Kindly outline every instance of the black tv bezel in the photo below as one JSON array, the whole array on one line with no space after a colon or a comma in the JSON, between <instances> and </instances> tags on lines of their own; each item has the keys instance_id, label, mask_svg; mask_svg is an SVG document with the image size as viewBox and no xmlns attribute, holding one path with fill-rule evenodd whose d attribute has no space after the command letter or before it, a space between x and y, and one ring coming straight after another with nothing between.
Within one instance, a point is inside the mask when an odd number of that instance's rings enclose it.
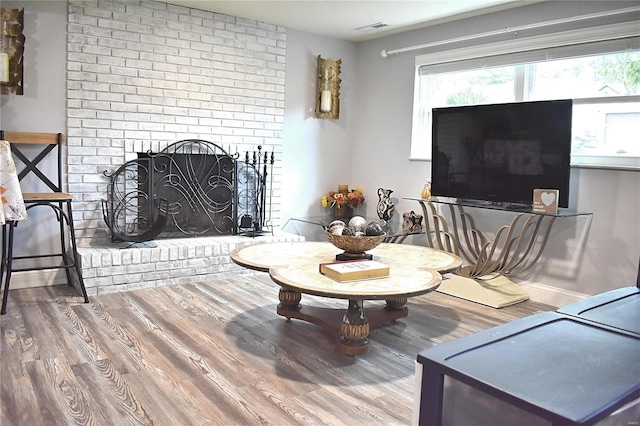
<instances>
[{"instance_id":1,"label":"black tv bezel","mask_svg":"<svg viewBox=\"0 0 640 426\"><path fill-rule=\"evenodd\" d=\"M562 185L555 185L559 188L547 185L540 189L560 189L558 206L566 209L569 205L570 179L570 162L572 131L572 121L573 99L564 99L560 100L550 100L470 105L432 108L431 166L431 195L455 199L476 204L489 204L501 206L508 208L528 208L532 206L533 200L533 190L530 197L524 200L514 199L502 196L480 198L477 196L473 196L455 191L439 188L434 177L438 171L437 156L438 144L437 138L438 124L437 117L441 114L447 114L458 113L471 110L487 110L496 109L496 113L505 109L528 110L533 106L553 105L553 108L562 108L568 115L565 120L568 124L565 129L566 142L562 151L563 158L561 166L566 167L565 180Z\"/></svg>"}]
</instances>

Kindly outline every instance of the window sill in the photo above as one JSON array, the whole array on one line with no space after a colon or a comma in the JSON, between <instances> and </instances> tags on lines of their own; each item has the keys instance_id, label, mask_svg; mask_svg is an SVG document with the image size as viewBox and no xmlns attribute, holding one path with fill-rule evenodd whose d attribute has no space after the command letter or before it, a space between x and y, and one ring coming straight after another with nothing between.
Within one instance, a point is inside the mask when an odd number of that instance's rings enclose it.
<instances>
[{"instance_id":1,"label":"window sill","mask_svg":"<svg viewBox=\"0 0 640 426\"><path fill-rule=\"evenodd\" d=\"M623 171L635 171L640 172L640 157L620 158L613 157L604 161L601 156L597 161L591 157L586 157L587 161L584 157L580 157L578 162L571 161L570 168L597 169ZM431 162L431 158L421 157L410 157L407 159L411 162ZM618 161L608 161L614 159Z\"/></svg>"},{"instance_id":2,"label":"window sill","mask_svg":"<svg viewBox=\"0 0 640 426\"><path fill-rule=\"evenodd\" d=\"M571 167L584 168L611 169L617 170L640 171L640 157L627 157L605 156L589 156L571 155Z\"/></svg>"}]
</instances>

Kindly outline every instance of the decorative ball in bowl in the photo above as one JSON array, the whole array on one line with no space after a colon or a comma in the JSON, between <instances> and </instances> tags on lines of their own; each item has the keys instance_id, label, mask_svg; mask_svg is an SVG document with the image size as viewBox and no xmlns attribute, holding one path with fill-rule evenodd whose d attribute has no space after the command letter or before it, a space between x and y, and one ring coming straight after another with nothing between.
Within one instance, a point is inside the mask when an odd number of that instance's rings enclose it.
<instances>
[{"instance_id":1,"label":"decorative ball in bowl","mask_svg":"<svg viewBox=\"0 0 640 426\"><path fill-rule=\"evenodd\" d=\"M371 259L372 255L366 253L366 251L375 248L384 241L386 235L379 224L375 222L371 222L361 227L361 230L354 231L352 227L339 221L335 221L327 228L326 235L329 242L345 252L336 256L336 260L365 259Z\"/></svg>"}]
</instances>

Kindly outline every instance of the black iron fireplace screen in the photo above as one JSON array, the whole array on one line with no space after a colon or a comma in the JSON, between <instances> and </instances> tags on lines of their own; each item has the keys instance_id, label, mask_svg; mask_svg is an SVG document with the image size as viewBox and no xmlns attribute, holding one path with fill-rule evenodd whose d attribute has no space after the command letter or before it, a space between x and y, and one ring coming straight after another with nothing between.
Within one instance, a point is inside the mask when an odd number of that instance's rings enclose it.
<instances>
[{"instance_id":1,"label":"black iron fireplace screen","mask_svg":"<svg viewBox=\"0 0 640 426\"><path fill-rule=\"evenodd\" d=\"M266 176L273 171L274 157L262 152L261 146L251 155L246 151L244 162L239 160L239 153L229 153L217 144L197 139L178 141L157 153L150 152L138 154L138 158L124 164L111 174L104 172L109 179L107 198L102 201L104 219L111 232L112 241L144 242L159 238L170 238L246 234L254 235L270 231L271 189Z\"/></svg>"}]
</instances>

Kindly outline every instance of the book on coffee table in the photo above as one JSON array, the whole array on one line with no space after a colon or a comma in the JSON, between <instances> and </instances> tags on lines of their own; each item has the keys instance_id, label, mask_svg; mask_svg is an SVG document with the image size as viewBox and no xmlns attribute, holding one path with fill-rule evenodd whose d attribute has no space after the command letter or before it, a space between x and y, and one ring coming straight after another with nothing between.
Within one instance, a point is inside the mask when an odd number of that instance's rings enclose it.
<instances>
[{"instance_id":1,"label":"book on coffee table","mask_svg":"<svg viewBox=\"0 0 640 426\"><path fill-rule=\"evenodd\" d=\"M389 276L390 267L378 261L368 260L357 260L321 263L319 266L320 273L338 281L352 281L379 278L383 278Z\"/></svg>"}]
</instances>

